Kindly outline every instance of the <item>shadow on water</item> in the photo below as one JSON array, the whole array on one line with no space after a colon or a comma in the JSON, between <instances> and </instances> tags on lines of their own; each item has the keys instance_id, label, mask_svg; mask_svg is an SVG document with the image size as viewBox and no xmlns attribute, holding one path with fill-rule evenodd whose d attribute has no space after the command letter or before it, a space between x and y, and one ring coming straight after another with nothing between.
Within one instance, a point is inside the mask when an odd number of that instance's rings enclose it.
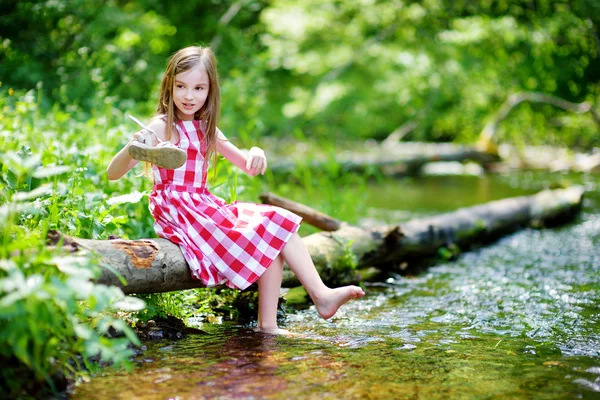
<instances>
[{"instance_id":1,"label":"shadow on water","mask_svg":"<svg viewBox=\"0 0 600 400\"><path fill-rule=\"evenodd\" d=\"M302 335L299 339L257 334L245 327L233 325L212 326L210 335L188 337L180 341L149 344L147 350L136 358L133 373L107 372L76 388L72 398L86 399L123 398L131 399L276 398L345 398L444 399L448 398L543 399L600 398L600 214L599 177L569 176L572 181L586 185L589 193L580 216L568 226L544 230L526 229L503 238L489 246L463 254L455 261L438 264L413 276L394 276L385 282L367 285L367 298L347 304L330 322L319 319L313 308L288 314L287 328ZM452 178L453 185L440 184L437 179L403 183L403 190L388 202L412 217L447 211L445 189L455 196L480 193L476 203L533 192L555 180L551 174L517 175L470 179ZM391 205L381 203L387 197L373 193L376 210L372 210L368 219L397 218L380 210ZM385 183L379 186L383 193L389 190Z\"/></svg>"}]
</instances>

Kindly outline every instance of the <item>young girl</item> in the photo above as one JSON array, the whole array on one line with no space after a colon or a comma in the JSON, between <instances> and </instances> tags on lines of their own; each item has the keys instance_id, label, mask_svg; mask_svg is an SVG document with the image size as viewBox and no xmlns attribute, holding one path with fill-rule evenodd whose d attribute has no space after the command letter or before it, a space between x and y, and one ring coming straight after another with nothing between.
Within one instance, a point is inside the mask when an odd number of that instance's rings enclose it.
<instances>
[{"instance_id":1,"label":"young girl","mask_svg":"<svg viewBox=\"0 0 600 400\"><path fill-rule=\"evenodd\" d=\"M220 198L210 193L206 187L207 171L210 158L217 152L249 175L264 174L268 164L263 150L254 146L246 154L231 143L217 127L220 109L220 96L215 57L209 47L186 47L173 55L169 62L162 80L157 114L147 126L155 135L152 145L165 141L167 146L162 145L148 150L137 144L144 132L139 131L112 160L107 170L109 180L119 179L140 161L153 162L154 185L149 200L149 208L155 220L154 228L157 234L179 245L194 278L199 279L207 286L223 284L233 288L245 289L257 280L259 293L258 330L269 333L283 333L278 329L276 317L284 260L299 279L313 301L319 314L326 319L332 317L340 306L351 299L364 296L364 291L355 285L331 289L323 283L302 240L297 233L302 218L284 209L268 205L237 202L228 205ZM182 166L172 170L173 147L169 143L187 153L187 159Z\"/></svg>"}]
</instances>

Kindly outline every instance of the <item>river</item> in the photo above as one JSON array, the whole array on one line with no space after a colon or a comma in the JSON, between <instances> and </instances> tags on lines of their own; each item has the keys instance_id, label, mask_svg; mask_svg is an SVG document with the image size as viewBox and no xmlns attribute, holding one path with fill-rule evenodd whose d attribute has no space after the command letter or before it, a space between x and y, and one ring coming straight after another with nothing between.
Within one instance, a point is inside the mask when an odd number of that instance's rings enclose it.
<instances>
[{"instance_id":1,"label":"river","mask_svg":"<svg viewBox=\"0 0 600 400\"><path fill-rule=\"evenodd\" d=\"M521 172L506 175L431 177L378 181L365 191L370 209L360 225L395 222L450 211L460 207L512 196L532 193L559 181L584 185L587 191L582 212L568 225L543 230L523 229L482 248L463 253L455 261L439 262L423 271L389 277L385 282L364 284L368 296L344 306L330 322L319 319L313 307L289 312L284 326L300 337L276 337L254 333L248 326L231 323L202 326L208 334L191 336L179 341L164 341L145 344L147 350L135 358L133 372L107 370L74 388L73 399L202 399L206 398L279 399L600 399L600 194L600 175Z\"/></svg>"}]
</instances>

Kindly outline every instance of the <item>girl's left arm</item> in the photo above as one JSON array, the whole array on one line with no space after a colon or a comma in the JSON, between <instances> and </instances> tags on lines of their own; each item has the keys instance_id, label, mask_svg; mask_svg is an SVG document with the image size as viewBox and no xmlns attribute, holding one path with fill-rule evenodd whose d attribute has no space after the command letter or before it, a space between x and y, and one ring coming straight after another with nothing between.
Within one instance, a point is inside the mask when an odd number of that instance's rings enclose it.
<instances>
[{"instance_id":1,"label":"girl's left arm","mask_svg":"<svg viewBox=\"0 0 600 400\"><path fill-rule=\"evenodd\" d=\"M217 130L217 138L216 149L221 155L243 171L252 176L265 173L267 166L267 162L265 154L263 150L257 147L252 147L246 154L230 142L218 128Z\"/></svg>"}]
</instances>

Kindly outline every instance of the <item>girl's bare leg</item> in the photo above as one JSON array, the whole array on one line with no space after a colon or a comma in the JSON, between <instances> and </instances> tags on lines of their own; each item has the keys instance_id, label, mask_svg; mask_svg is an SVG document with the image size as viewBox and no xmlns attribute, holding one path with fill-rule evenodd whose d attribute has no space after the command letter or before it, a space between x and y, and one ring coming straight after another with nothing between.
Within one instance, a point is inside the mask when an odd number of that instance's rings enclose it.
<instances>
[{"instance_id":1,"label":"girl's bare leg","mask_svg":"<svg viewBox=\"0 0 600 400\"><path fill-rule=\"evenodd\" d=\"M258 280L258 294L259 298L258 315L258 330L263 332L272 333L279 333L277 322L277 311L282 279L283 261L282 257L278 256Z\"/></svg>"},{"instance_id":2,"label":"girl's bare leg","mask_svg":"<svg viewBox=\"0 0 600 400\"><path fill-rule=\"evenodd\" d=\"M332 289L328 288L323 282L318 273L304 243L298 234L294 234L288 242L282 251L283 257L291 269L296 275L313 301L319 314L325 319L332 317L337 311L341 305L352 299L359 298L365 295L364 291L360 287L354 286L348 286Z\"/></svg>"}]
</instances>

